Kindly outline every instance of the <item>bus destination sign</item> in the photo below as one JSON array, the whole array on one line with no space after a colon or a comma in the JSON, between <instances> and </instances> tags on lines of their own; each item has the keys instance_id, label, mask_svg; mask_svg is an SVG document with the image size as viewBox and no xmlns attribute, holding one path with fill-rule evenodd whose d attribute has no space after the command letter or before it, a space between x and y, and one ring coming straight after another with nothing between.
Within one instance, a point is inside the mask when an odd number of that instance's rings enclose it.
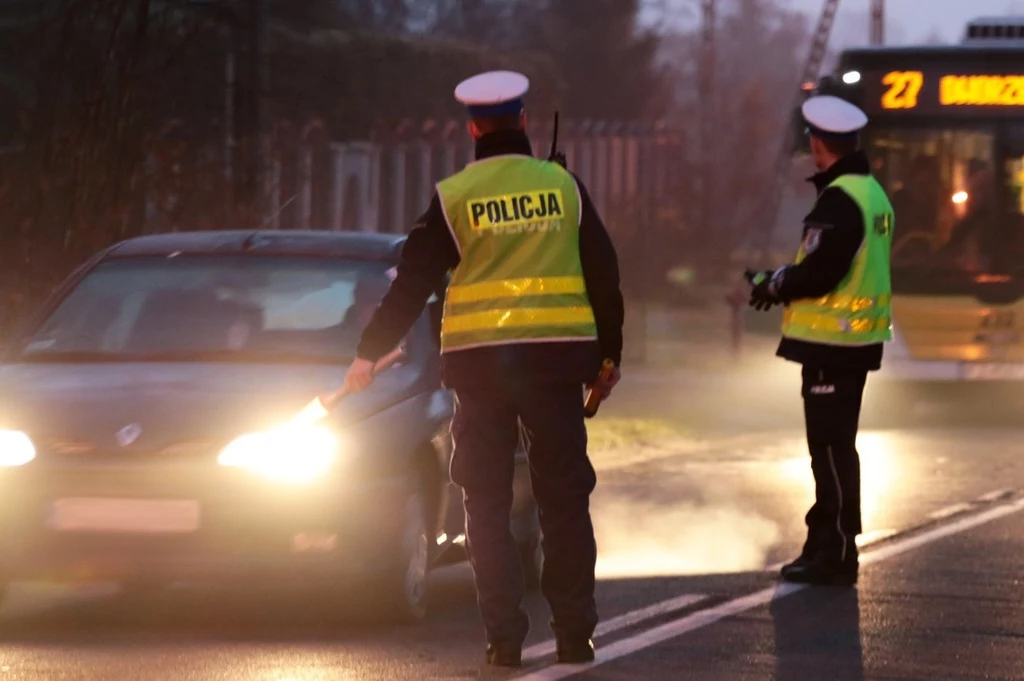
<instances>
[{"instance_id":1,"label":"bus destination sign","mask_svg":"<svg viewBox=\"0 0 1024 681\"><path fill-rule=\"evenodd\" d=\"M925 72L918 70L894 70L870 76L866 81L867 108L877 112L919 114L954 114L959 111L977 114L979 109L983 108L996 115L1021 115L1024 111L1024 74L993 74Z\"/></svg>"}]
</instances>

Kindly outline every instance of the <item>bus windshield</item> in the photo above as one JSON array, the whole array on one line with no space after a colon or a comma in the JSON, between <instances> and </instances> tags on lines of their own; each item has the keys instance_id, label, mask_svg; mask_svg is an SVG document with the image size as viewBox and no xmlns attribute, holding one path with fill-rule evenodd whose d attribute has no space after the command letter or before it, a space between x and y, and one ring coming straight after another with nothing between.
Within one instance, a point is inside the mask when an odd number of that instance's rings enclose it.
<instances>
[{"instance_id":1,"label":"bus windshield","mask_svg":"<svg viewBox=\"0 0 1024 681\"><path fill-rule=\"evenodd\" d=\"M1024 251L1024 196L1021 191L1024 171L1024 133L994 126L946 127L935 125L926 127L877 127L865 136L866 147L875 175L890 195L896 218L892 256L894 276L916 273L932 281L956 279L979 281L985 277L1007 275L1021 270Z\"/></svg>"}]
</instances>

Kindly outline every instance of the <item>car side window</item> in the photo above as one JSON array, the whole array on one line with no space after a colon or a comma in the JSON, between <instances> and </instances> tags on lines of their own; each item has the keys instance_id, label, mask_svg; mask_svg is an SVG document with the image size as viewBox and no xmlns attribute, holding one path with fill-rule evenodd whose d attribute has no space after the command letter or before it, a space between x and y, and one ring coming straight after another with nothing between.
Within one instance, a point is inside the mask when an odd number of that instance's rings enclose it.
<instances>
[{"instance_id":1,"label":"car side window","mask_svg":"<svg viewBox=\"0 0 1024 681\"><path fill-rule=\"evenodd\" d=\"M287 293L266 295L262 300L264 315L264 329L268 331L277 330L323 330L337 325L346 315L355 302L356 281L352 280L334 280L324 288L307 293L298 298Z\"/></svg>"}]
</instances>

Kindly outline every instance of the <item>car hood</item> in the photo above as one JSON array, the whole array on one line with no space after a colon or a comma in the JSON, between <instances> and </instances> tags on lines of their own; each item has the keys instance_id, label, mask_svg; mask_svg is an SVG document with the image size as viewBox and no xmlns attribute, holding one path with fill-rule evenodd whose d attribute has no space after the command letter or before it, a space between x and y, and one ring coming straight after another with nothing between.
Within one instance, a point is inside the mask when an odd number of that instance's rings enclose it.
<instances>
[{"instance_id":1,"label":"car hood","mask_svg":"<svg viewBox=\"0 0 1024 681\"><path fill-rule=\"evenodd\" d=\"M345 367L316 365L241 365L173 363L107 363L99 364L19 364L0 367L0 427L23 430L36 439L84 442L96 447L115 446L117 432L134 423L140 431L138 447L160 448L187 441L219 441L284 423L318 395L336 390L345 376ZM421 377L415 367L402 364L381 375L368 390L344 400L330 416L331 421L351 422L369 417L421 391L417 387Z\"/></svg>"}]
</instances>

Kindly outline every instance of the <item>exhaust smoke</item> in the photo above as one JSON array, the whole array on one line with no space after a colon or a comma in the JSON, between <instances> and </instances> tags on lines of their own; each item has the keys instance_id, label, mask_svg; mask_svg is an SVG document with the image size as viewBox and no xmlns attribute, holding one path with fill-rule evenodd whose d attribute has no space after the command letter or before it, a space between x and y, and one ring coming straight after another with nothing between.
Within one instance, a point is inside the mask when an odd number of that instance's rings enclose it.
<instances>
[{"instance_id":1,"label":"exhaust smoke","mask_svg":"<svg viewBox=\"0 0 1024 681\"><path fill-rule=\"evenodd\" d=\"M595 504L593 514L598 546L597 577L602 578L629 578L660 577L747 572L763 569L769 551L781 535L777 524L752 512L733 507L702 506L685 502L675 507L618 500L611 503Z\"/></svg>"}]
</instances>

